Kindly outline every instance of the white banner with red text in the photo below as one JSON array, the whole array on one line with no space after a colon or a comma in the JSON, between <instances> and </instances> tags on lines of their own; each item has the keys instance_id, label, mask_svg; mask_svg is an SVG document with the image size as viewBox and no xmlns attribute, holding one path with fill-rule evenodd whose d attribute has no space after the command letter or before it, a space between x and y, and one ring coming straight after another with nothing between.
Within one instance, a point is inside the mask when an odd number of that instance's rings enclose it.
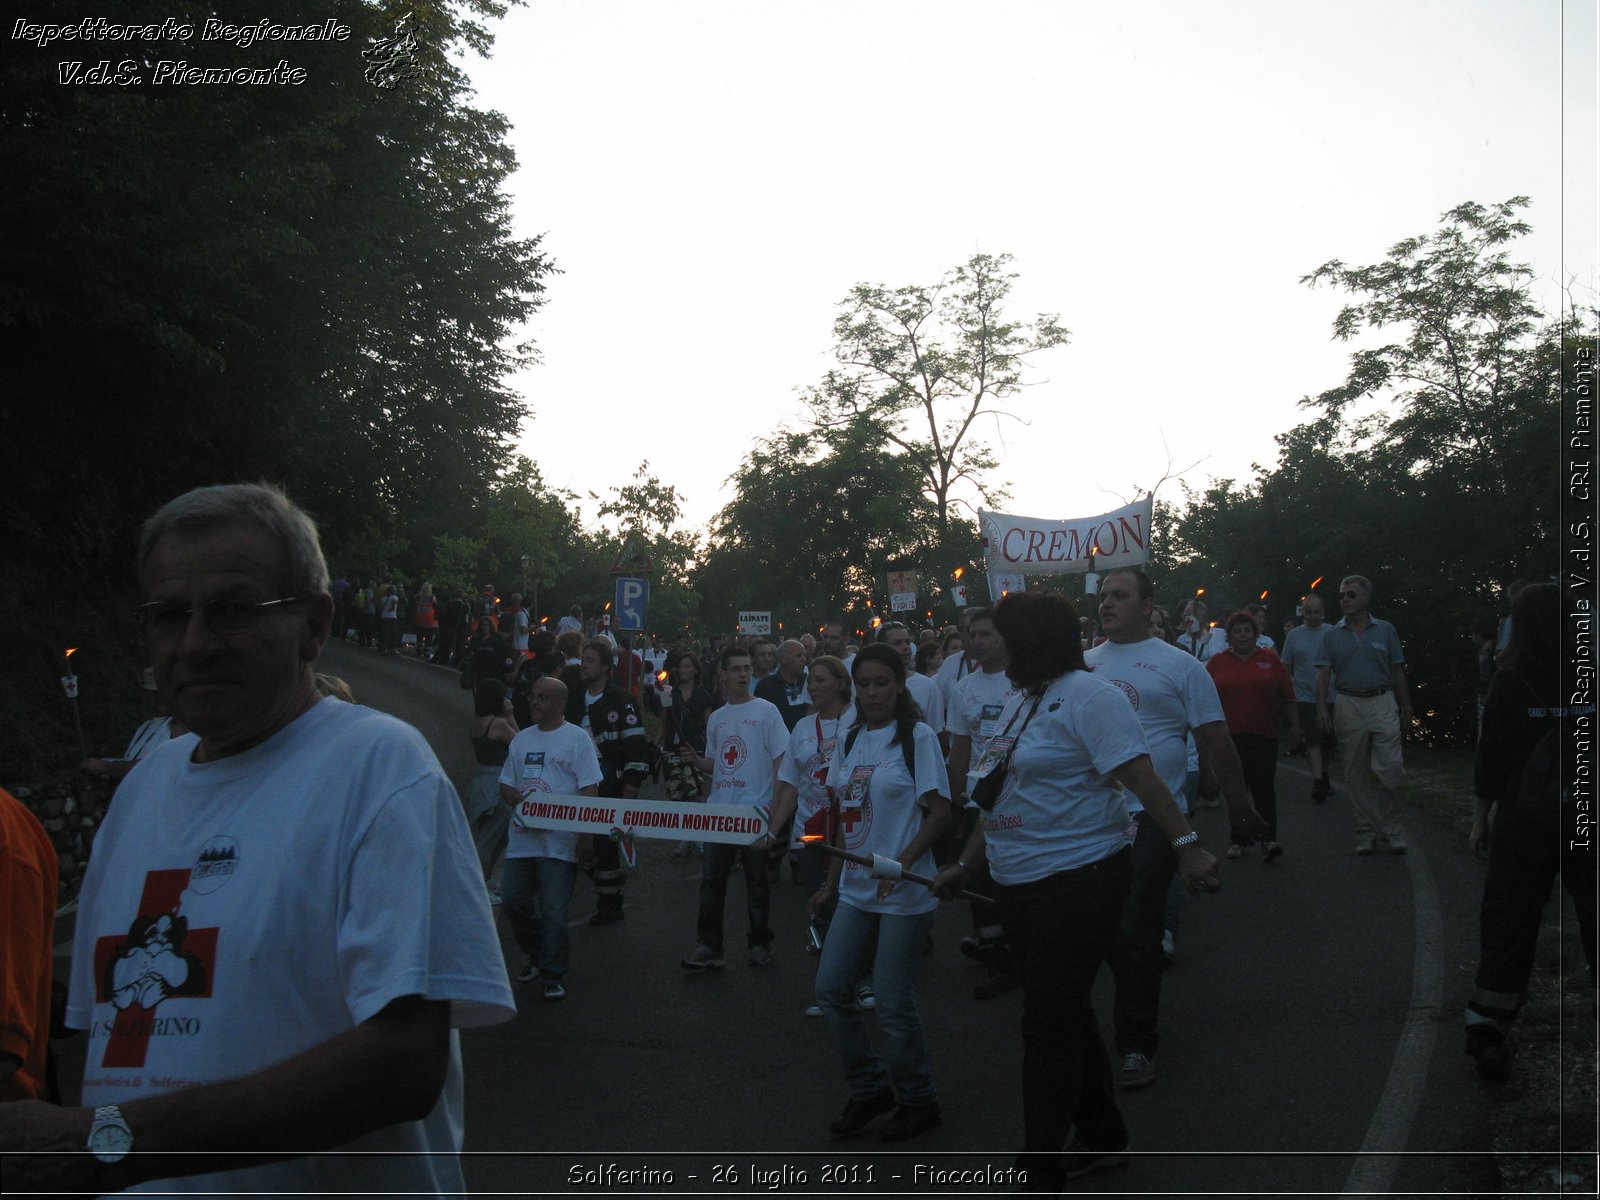
<instances>
[{"instance_id":1,"label":"white banner with red text","mask_svg":"<svg viewBox=\"0 0 1600 1200\"><path fill-rule=\"evenodd\" d=\"M769 831L767 810L757 806L614 799L547 793L528 793L513 807L513 820L524 827L632 838L638 837L717 842L747 846Z\"/></svg>"},{"instance_id":2,"label":"white banner with red text","mask_svg":"<svg viewBox=\"0 0 1600 1200\"><path fill-rule=\"evenodd\" d=\"M991 573L1009 571L1030 575L1087 572L1092 568L1099 572L1148 562L1154 496L1149 497L1104 514L1079 519L1049 520L980 511L980 527L986 551L986 566Z\"/></svg>"}]
</instances>

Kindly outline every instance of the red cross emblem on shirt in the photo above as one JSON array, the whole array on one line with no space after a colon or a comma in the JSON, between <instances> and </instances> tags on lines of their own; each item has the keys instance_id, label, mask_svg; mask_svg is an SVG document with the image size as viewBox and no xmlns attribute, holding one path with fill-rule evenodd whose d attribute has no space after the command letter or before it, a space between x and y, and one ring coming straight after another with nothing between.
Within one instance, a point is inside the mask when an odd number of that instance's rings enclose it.
<instances>
[{"instance_id":1,"label":"red cross emblem on shirt","mask_svg":"<svg viewBox=\"0 0 1600 1200\"><path fill-rule=\"evenodd\" d=\"M738 749L734 746L730 745L723 751L723 759L730 767L737 766L739 759Z\"/></svg>"},{"instance_id":2,"label":"red cross emblem on shirt","mask_svg":"<svg viewBox=\"0 0 1600 1200\"><path fill-rule=\"evenodd\" d=\"M98 937L93 951L97 1002L113 1002L117 1011L101 1065L109 1068L144 1067L156 1009L167 997L210 998L219 929L189 929L178 911L192 872L188 868L148 872L136 915L127 934Z\"/></svg>"}]
</instances>

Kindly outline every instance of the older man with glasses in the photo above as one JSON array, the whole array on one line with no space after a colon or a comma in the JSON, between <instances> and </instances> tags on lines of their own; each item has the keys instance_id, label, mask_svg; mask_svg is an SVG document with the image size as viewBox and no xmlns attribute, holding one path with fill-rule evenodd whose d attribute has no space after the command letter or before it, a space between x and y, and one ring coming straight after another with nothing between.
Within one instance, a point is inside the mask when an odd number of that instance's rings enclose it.
<instances>
[{"instance_id":1,"label":"older man with glasses","mask_svg":"<svg viewBox=\"0 0 1600 1200\"><path fill-rule=\"evenodd\" d=\"M1337 740L1356 823L1356 855L1372 855L1380 837L1392 853L1403 854L1408 850L1397 789L1404 776L1401 748L1402 733L1413 721L1400 639L1394 625L1368 614L1372 583L1356 574L1341 581L1339 598L1343 619L1326 631L1316 658L1318 673L1316 688L1318 726L1324 731L1332 730ZM1339 696L1332 715L1329 710L1330 689Z\"/></svg>"},{"instance_id":2,"label":"older man with glasses","mask_svg":"<svg viewBox=\"0 0 1600 1200\"><path fill-rule=\"evenodd\" d=\"M334 606L314 524L279 491L258 484L199 488L169 503L144 524L138 562L147 603L139 610L159 688L191 733L162 743L126 778L98 835L79 903L66 1024L89 1031L81 1108L9 1103L0 1133L10 1188L102 1195L177 1176L202 1176L152 1191L311 1193L465 1191L458 1158L462 1125L459 1050L453 1029L509 1019L515 1011L475 851L455 792L421 734L391 716L319 696L311 669L329 635Z\"/></svg>"}]
</instances>

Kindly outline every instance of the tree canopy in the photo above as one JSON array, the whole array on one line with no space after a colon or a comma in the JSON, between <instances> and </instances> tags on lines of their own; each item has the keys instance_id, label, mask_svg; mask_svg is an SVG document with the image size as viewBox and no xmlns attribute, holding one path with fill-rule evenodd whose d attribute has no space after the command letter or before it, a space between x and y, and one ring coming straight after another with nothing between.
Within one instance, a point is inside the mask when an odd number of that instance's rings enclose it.
<instances>
[{"instance_id":1,"label":"tree canopy","mask_svg":"<svg viewBox=\"0 0 1600 1200\"><path fill-rule=\"evenodd\" d=\"M1023 370L1035 353L1066 344L1069 333L1052 314L1040 314L1030 323L1009 317L1003 307L1018 274L1008 271L1012 256L975 254L934 284L890 287L866 283L855 285L841 305L833 327L837 364L807 396L817 431L848 429L897 449L917 470L921 485L932 501L937 537L942 545L952 536L952 507L964 486L986 501L1003 494L988 474L998 464L974 427L983 416L1014 416L1000 404L1024 387Z\"/></svg>"}]
</instances>

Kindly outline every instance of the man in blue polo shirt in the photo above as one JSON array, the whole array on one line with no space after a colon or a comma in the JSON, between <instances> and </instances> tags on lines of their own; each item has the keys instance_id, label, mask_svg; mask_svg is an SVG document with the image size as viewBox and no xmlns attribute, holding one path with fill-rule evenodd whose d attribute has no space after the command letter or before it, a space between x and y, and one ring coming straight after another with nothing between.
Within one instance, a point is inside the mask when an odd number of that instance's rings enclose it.
<instances>
[{"instance_id":1,"label":"man in blue polo shirt","mask_svg":"<svg viewBox=\"0 0 1600 1200\"><path fill-rule=\"evenodd\" d=\"M1394 626L1367 613L1372 584L1362 576L1349 576L1341 582L1339 596L1343 619L1327 631L1317 657L1317 712L1319 728L1334 731L1342 759L1346 785L1356 817L1357 855L1371 855L1380 836L1393 854L1402 854L1407 848L1397 788L1404 775L1400 735L1413 721L1400 640ZM1339 699L1330 716L1328 701L1333 690Z\"/></svg>"}]
</instances>

